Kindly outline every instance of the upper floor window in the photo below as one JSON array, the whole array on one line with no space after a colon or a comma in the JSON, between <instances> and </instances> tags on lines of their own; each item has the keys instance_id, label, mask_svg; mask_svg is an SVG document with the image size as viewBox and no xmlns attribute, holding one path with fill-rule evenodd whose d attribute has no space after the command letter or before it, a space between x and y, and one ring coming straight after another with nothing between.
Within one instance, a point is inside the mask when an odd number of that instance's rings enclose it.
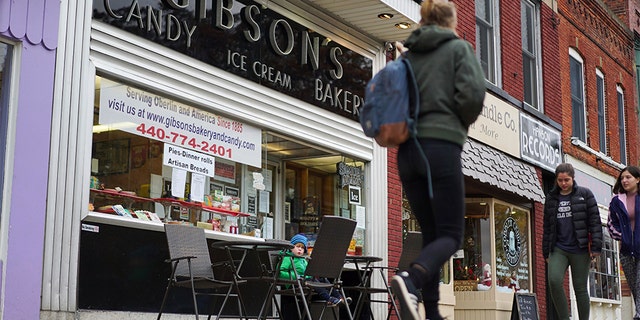
<instances>
[{"instance_id":1,"label":"upper floor window","mask_svg":"<svg viewBox=\"0 0 640 320\"><path fill-rule=\"evenodd\" d=\"M495 0L478 0L475 2L476 24L476 53L482 66L486 79L492 83L497 84L498 72L497 67L499 64L497 63L498 57L497 58L496 42L497 34Z\"/></svg>"},{"instance_id":2,"label":"upper floor window","mask_svg":"<svg viewBox=\"0 0 640 320\"><path fill-rule=\"evenodd\" d=\"M599 151L602 153L607 154L606 133L606 117L605 110L606 112L605 99L605 89L604 74L598 69L596 69L596 82L597 104L598 127L599 145Z\"/></svg>"},{"instance_id":3,"label":"upper floor window","mask_svg":"<svg viewBox=\"0 0 640 320\"><path fill-rule=\"evenodd\" d=\"M539 90L541 88L540 81L541 77L540 58L540 43L539 30L538 9L534 3L528 0L522 0L521 5L521 21L522 43L523 67L523 77L524 93L523 98L524 102L541 111L541 96Z\"/></svg>"},{"instance_id":4,"label":"upper floor window","mask_svg":"<svg viewBox=\"0 0 640 320\"><path fill-rule=\"evenodd\" d=\"M627 165L626 148L625 121L624 94L623 89L617 84L617 99L618 121L618 134L620 141L619 140L620 152L620 163Z\"/></svg>"},{"instance_id":5,"label":"upper floor window","mask_svg":"<svg viewBox=\"0 0 640 320\"><path fill-rule=\"evenodd\" d=\"M583 60L575 50L571 49L569 50L570 69L571 97L572 117L572 136L577 138L586 143L586 116L584 93L584 79Z\"/></svg>"}]
</instances>

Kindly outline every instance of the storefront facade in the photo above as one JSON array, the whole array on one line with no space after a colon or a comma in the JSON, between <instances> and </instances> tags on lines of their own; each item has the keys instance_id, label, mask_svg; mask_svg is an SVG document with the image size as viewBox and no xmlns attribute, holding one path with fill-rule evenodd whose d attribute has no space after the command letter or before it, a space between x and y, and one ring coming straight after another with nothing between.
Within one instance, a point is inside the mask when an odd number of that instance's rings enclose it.
<instances>
[{"instance_id":1,"label":"storefront facade","mask_svg":"<svg viewBox=\"0 0 640 320\"><path fill-rule=\"evenodd\" d=\"M323 215L341 215L358 221L350 253L387 257L386 151L364 136L357 120L367 79L387 61L380 41L352 30L318 11L281 1L137 1L123 3L97 0L92 3L70 2L62 15L81 12L87 17L66 28L65 47L57 72L68 84L59 88L65 107L52 123L60 144L51 156L48 221L44 254L43 312L68 311L95 317L95 312L157 312L165 283L153 280L164 278L156 263L166 248L160 221L195 225L208 229L207 237L213 240L253 237L287 239L297 233L306 233L311 243ZM119 298L100 288L110 284L125 296ZM412 15L418 14L418 5L411 2ZM128 284L114 283L123 277Z\"/></svg>"},{"instance_id":2,"label":"storefront facade","mask_svg":"<svg viewBox=\"0 0 640 320\"><path fill-rule=\"evenodd\" d=\"M53 110L54 75L58 33L59 3L50 1L18 2L1 0L0 5L0 148L3 152L0 156L0 319L38 319L40 310L41 277L43 266L42 254L44 238L48 166L48 158L50 147L51 118Z\"/></svg>"},{"instance_id":3,"label":"storefront facade","mask_svg":"<svg viewBox=\"0 0 640 320\"><path fill-rule=\"evenodd\" d=\"M488 90L483 111L479 118L470 129L470 139L464 147L463 158L463 168L466 178L466 200L465 231L462 246L452 259L453 277L453 290L456 298L455 319L473 319L479 316L494 319L508 319L512 312L514 293L533 293L540 295L536 281L540 276L537 272L536 244L539 243L536 221L542 220L541 204L544 198L541 175L555 167L561 160L562 147L559 141L560 133L558 129L537 119L514 106L509 98Z\"/></svg>"}]
</instances>

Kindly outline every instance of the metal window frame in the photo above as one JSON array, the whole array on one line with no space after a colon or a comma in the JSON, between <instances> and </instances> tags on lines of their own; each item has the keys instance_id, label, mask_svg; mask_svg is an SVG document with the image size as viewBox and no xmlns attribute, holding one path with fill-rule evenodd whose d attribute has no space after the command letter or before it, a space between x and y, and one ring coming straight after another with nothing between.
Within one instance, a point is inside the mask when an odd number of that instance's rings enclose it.
<instances>
[{"instance_id":1,"label":"metal window frame","mask_svg":"<svg viewBox=\"0 0 640 320\"><path fill-rule=\"evenodd\" d=\"M576 79L570 78L571 84L573 87L573 81L581 81L576 84L582 88L580 88L581 95L580 99L581 106L580 110L575 110L582 112L578 115L573 114L573 106L574 98L573 94L571 94L572 119L572 132L574 128L574 127L581 126L582 132L577 133L582 136L575 135L575 132L572 133L572 136L586 143L587 131L586 106L585 96L584 61L575 49L571 48L570 47L569 52L570 66L574 60L579 65L580 69L580 78Z\"/></svg>"},{"instance_id":2,"label":"metal window frame","mask_svg":"<svg viewBox=\"0 0 640 320\"><path fill-rule=\"evenodd\" d=\"M607 126L606 121L606 112L605 81L604 74L600 69L596 69L596 91L598 96L597 99L598 122L599 144L599 151L604 154L608 154L607 150L608 148L606 130Z\"/></svg>"}]
</instances>

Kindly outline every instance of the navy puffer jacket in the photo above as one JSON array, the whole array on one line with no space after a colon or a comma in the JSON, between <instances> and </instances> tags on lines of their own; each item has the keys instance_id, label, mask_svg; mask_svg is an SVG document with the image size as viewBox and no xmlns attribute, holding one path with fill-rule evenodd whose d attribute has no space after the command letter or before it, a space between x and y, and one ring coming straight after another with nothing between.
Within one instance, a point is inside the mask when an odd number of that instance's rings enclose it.
<instances>
[{"instance_id":1,"label":"navy puffer jacket","mask_svg":"<svg viewBox=\"0 0 640 320\"><path fill-rule=\"evenodd\" d=\"M632 231L628 212L626 206L622 200L621 197L626 201L626 194L620 194L615 196L614 196L610 203L609 209L609 216L607 225L609 233L614 240L621 241L620 254L628 256L640 257L640 237L638 233L640 229L640 219L636 210L635 226ZM640 208L640 195L635 195L635 208Z\"/></svg>"}]
</instances>

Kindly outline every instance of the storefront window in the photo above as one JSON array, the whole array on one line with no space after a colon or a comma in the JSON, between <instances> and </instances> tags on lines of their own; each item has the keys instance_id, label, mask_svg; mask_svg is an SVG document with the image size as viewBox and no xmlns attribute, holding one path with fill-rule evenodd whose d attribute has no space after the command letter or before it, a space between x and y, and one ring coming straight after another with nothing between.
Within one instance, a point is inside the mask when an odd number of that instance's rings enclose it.
<instances>
[{"instance_id":1,"label":"storefront window","mask_svg":"<svg viewBox=\"0 0 640 320\"><path fill-rule=\"evenodd\" d=\"M257 217L258 210L269 211L258 204L269 203L268 193L260 203L256 192L251 193L241 189L244 179L253 179L258 190L270 191L267 167L263 169L261 157L262 131L243 123L186 105L159 95L103 78L97 78L91 162L90 201L89 210L98 212L115 214L136 219L200 225L205 228L235 233L256 234L258 223L255 219L248 219L247 223L241 225L238 220L244 217Z\"/></svg>"},{"instance_id":2,"label":"storefront window","mask_svg":"<svg viewBox=\"0 0 640 320\"><path fill-rule=\"evenodd\" d=\"M493 260L491 256L491 234L490 215L491 211L489 202L485 200L478 200L476 201L467 201L466 205L465 224L465 234L463 238L462 248L454 256L453 264L454 270L454 278L456 282L454 289L460 291L465 291L488 290L493 284L491 266Z\"/></svg>"},{"instance_id":3,"label":"storefront window","mask_svg":"<svg viewBox=\"0 0 640 320\"><path fill-rule=\"evenodd\" d=\"M364 163L302 141L295 141L282 134L261 129L226 116L187 105L164 96L99 77L96 82L96 103L94 111L89 211L121 215L135 219L169 223L190 224L211 230L269 238L288 238L299 232L308 234L311 246L323 215L338 215L354 219L365 214L362 193ZM350 251L361 253L364 246L364 225L358 225Z\"/></svg>"},{"instance_id":4,"label":"storefront window","mask_svg":"<svg viewBox=\"0 0 640 320\"><path fill-rule=\"evenodd\" d=\"M466 199L465 232L462 245L459 251L454 255L453 264L455 285L453 290L460 291L487 291L495 287L498 292L530 292L529 251L529 211L494 199ZM495 251L495 256L491 253Z\"/></svg>"},{"instance_id":5,"label":"storefront window","mask_svg":"<svg viewBox=\"0 0 640 320\"><path fill-rule=\"evenodd\" d=\"M312 250L316 235L323 215L336 215L358 220L358 215L364 214L364 204L361 189L363 181L363 164L335 157L326 157L325 164L315 166L298 161L285 161L286 170L285 185L285 209L286 239L297 233L305 233L309 239L309 249ZM358 224L355 234L349 249L349 253L361 255L363 251L365 235L365 230L363 225Z\"/></svg>"},{"instance_id":6,"label":"storefront window","mask_svg":"<svg viewBox=\"0 0 640 320\"><path fill-rule=\"evenodd\" d=\"M0 150L7 150L7 140L8 114L9 106L9 90L11 71L11 64L12 48L10 45L0 42ZM3 194L4 178L5 174L4 170L5 166L5 151L0 156L0 212L2 212L3 202L3 198L1 195Z\"/></svg>"},{"instance_id":7,"label":"storefront window","mask_svg":"<svg viewBox=\"0 0 640 320\"><path fill-rule=\"evenodd\" d=\"M620 281L618 272L619 268L617 249L617 244L610 236L605 227L603 227L603 243L601 255L593 261L591 263L589 278L589 283L590 287L589 291L592 298L599 298L620 301Z\"/></svg>"}]
</instances>

